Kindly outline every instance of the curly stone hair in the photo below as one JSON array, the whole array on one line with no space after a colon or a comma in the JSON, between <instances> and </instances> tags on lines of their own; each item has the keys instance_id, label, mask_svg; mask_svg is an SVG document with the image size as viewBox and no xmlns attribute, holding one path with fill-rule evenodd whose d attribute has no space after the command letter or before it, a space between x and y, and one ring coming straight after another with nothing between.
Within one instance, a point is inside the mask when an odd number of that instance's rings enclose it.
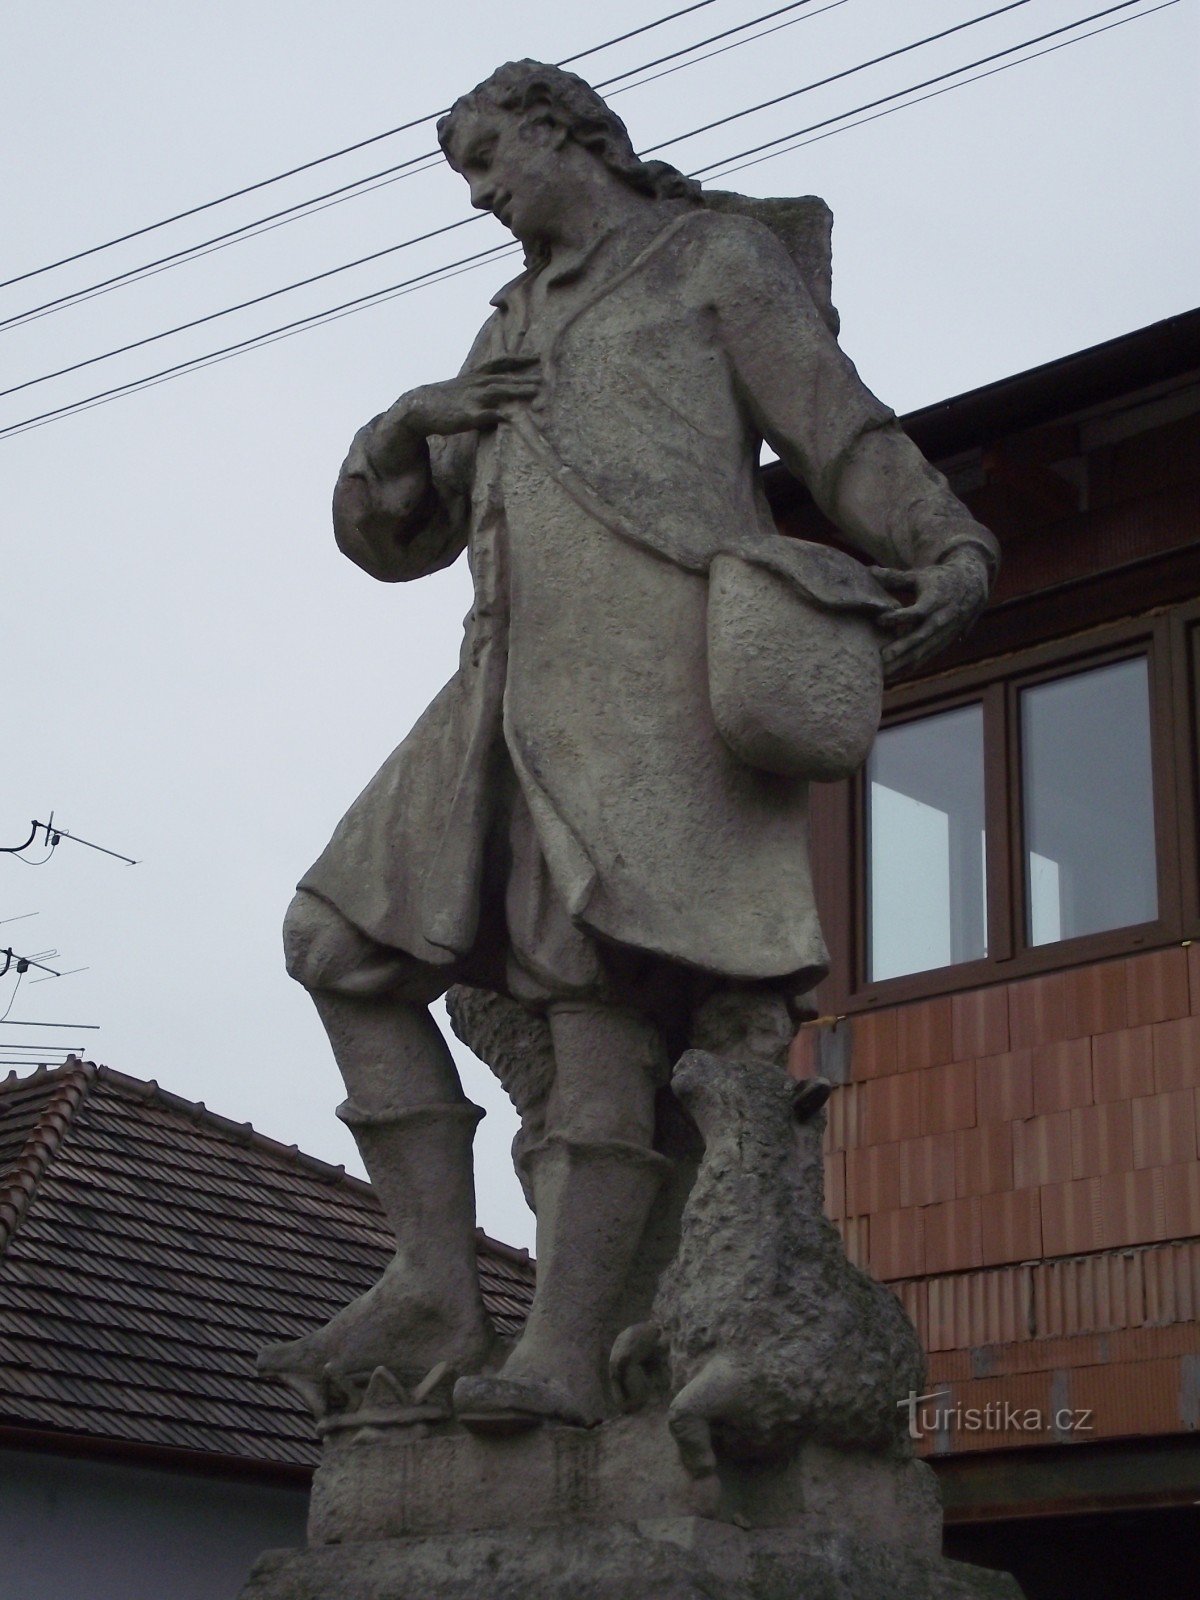
<instances>
[{"instance_id":1,"label":"curly stone hair","mask_svg":"<svg viewBox=\"0 0 1200 1600\"><path fill-rule=\"evenodd\" d=\"M439 142L449 159L449 145L460 117L470 111L484 108L522 114L540 107L550 110L578 143L599 158L618 178L639 192L661 200L682 200L703 205L700 186L665 162L642 162L635 152L624 123L593 88L581 78L556 66L527 59L505 64L469 92L458 99L437 127Z\"/></svg>"}]
</instances>

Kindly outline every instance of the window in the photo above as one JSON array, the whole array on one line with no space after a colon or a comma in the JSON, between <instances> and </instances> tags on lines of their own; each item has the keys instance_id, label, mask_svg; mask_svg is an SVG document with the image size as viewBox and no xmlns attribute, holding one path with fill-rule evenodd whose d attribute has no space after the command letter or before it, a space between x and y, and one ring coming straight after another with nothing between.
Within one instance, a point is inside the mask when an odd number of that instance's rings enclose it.
<instances>
[{"instance_id":1,"label":"window","mask_svg":"<svg viewBox=\"0 0 1200 1600\"><path fill-rule=\"evenodd\" d=\"M838 822L831 810L815 818L815 839L826 860L839 839L845 866L825 869L822 905L833 949L833 991L825 996L838 1010L960 988L1200 935L1200 774L1194 749L1200 713L1200 606L1191 603L1154 616L1095 630L1083 638L1041 646L889 692L885 724L862 775L842 790Z\"/></svg>"},{"instance_id":2,"label":"window","mask_svg":"<svg viewBox=\"0 0 1200 1600\"><path fill-rule=\"evenodd\" d=\"M1158 909L1148 663L1142 656L1020 691L1022 793L1025 843L1026 935L1031 946L1156 920Z\"/></svg>"},{"instance_id":3,"label":"window","mask_svg":"<svg viewBox=\"0 0 1200 1600\"><path fill-rule=\"evenodd\" d=\"M942 712L882 730L870 758L867 771L869 973L874 981L986 956L983 712L978 704Z\"/></svg>"}]
</instances>

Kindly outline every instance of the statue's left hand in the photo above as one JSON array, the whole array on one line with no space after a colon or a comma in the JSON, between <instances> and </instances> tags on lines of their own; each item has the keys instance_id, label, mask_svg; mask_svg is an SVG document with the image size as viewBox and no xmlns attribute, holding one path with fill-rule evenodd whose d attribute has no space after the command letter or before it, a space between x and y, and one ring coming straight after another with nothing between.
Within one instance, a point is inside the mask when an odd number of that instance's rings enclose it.
<instances>
[{"instance_id":1,"label":"statue's left hand","mask_svg":"<svg viewBox=\"0 0 1200 1600\"><path fill-rule=\"evenodd\" d=\"M881 652L885 674L889 680L903 675L947 646L967 629L985 604L989 588L989 573L982 555L969 545L958 546L940 563L907 571L890 568L872 568L872 575L888 592L912 597L910 603L879 617L878 626L897 635Z\"/></svg>"}]
</instances>

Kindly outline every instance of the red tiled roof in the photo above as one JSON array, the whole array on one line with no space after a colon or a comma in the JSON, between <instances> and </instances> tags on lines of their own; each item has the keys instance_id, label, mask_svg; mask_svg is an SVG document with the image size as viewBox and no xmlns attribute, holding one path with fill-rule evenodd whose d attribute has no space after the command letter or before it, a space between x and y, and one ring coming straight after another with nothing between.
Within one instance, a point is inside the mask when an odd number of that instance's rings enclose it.
<instances>
[{"instance_id":1,"label":"red tiled roof","mask_svg":"<svg viewBox=\"0 0 1200 1600\"><path fill-rule=\"evenodd\" d=\"M62 1067L0 1082L0 1426L87 1435L97 1440L206 1452L262 1464L312 1465L318 1454L309 1414L286 1390L255 1375L254 1356L260 1345L312 1329L373 1282L392 1253L389 1231L368 1183L140 1080L72 1058ZM518 1331L532 1298L533 1266L527 1255L480 1235L479 1262L485 1302L500 1332Z\"/></svg>"}]
</instances>

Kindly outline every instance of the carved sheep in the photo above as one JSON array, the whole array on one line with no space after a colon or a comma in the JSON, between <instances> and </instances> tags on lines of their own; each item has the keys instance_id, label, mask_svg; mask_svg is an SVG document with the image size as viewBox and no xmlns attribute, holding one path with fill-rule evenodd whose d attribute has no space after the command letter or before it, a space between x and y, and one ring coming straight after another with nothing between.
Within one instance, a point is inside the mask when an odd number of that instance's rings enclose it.
<instances>
[{"instance_id":1,"label":"carved sheep","mask_svg":"<svg viewBox=\"0 0 1200 1600\"><path fill-rule=\"evenodd\" d=\"M681 1248L660 1282L650 1322L626 1330L613 1348L613 1382L629 1405L645 1399L651 1364L666 1357L671 1395L668 1422L703 1509L716 1508L716 1456L785 1457L805 1438L843 1447L898 1452L907 1449L901 1398L922 1385L924 1362L915 1332L894 1294L848 1262L836 1230L823 1214L822 1108L830 1087L818 1078L797 1086L772 1064L732 1060L693 1050L681 1057L671 1086L698 1126L706 1144L700 1170L683 1213Z\"/></svg>"}]
</instances>

